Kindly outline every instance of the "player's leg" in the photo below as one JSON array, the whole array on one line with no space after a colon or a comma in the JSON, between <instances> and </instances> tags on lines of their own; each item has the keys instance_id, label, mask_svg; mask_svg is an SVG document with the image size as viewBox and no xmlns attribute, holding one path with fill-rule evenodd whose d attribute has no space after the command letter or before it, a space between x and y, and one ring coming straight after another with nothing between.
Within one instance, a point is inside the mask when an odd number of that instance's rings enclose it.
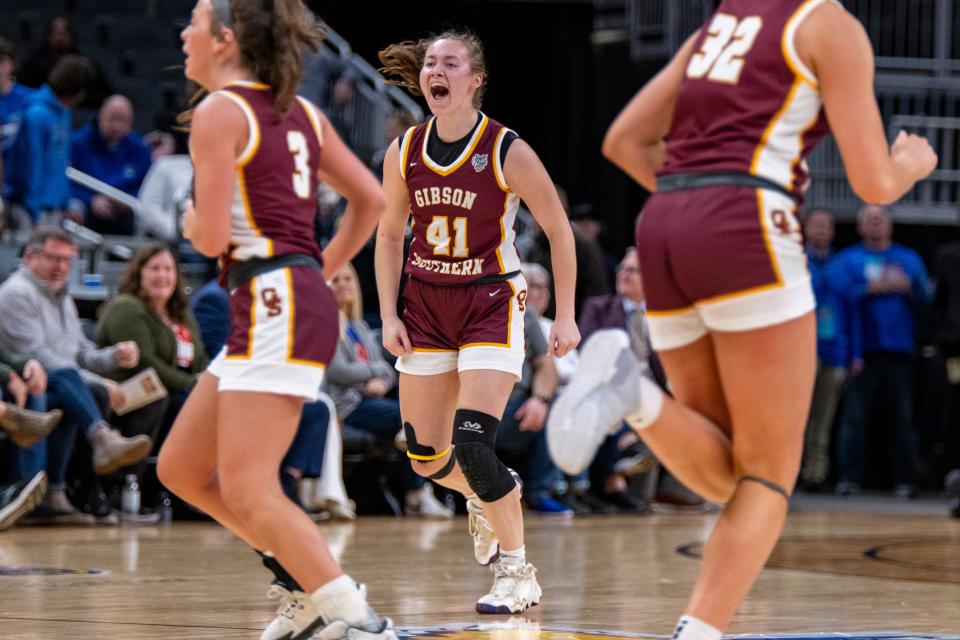
<instances>
[{"instance_id":1,"label":"player's leg","mask_svg":"<svg viewBox=\"0 0 960 640\"><path fill-rule=\"evenodd\" d=\"M324 625L331 627L330 638L349 628L357 634L368 634L372 637L394 638L390 623L374 614L352 580L344 574L330 552L320 531L305 513L284 495L279 479L278 468L294 437L298 425L303 397L243 391L225 391L220 393L218 408L218 471L224 503L266 546L304 589L315 607L313 620L293 630L292 639L308 638Z\"/></svg>"},{"instance_id":2,"label":"player's leg","mask_svg":"<svg viewBox=\"0 0 960 640\"><path fill-rule=\"evenodd\" d=\"M751 331L714 334L718 366L732 420L734 461L738 482L736 490L719 519L705 547L701 570L686 610L688 614L721 630L727 626L737 607L746 595L773 549L786 517L788 500L798 473L803 443L803 436L814 379L816 362L814 316L808 313L801 317L781 324Z\"/></svg>"},{"instance_id":3,"label":"player's leg","mask_svg":"<svg viewBox=\"0 0 960 640\"><path fill-rule=\"evenodd\" d=\"M407 446L407 454L413 469L419 475L433 480L443 486L466 495L470 493L470 489L455 459L452 446L452 428L460 382L456 369L455 355L451 354L452 358L447 371L428 375L419 375L401 372L399 383L400 406Z\"/></svg>"},{"instance_id":4,"label":"player's leg","mask_svg":"<svg viewBox=\"0 0 960 640\"><path fill-rule=\"evenodd\" d=\"M218 445L217 439L218 403L218 377L207 372L200 375L197 383L178 415L160 451L157 464L157 472L160 482L181 499L208 514L256 550L265 551L268 547L247 524L241 521L223 501L217 469Z\"/></svg>"}]
</instances>

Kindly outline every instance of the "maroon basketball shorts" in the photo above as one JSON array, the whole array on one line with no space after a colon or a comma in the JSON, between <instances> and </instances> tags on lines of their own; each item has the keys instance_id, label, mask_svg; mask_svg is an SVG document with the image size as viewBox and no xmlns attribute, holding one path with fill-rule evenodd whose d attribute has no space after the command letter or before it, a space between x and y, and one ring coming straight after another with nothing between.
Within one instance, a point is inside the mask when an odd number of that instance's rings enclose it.
<instances>
[{"instance_id":1,"label":"maroon basketball shorts","mask_svg":"<svg viewBox=\"0 0 960 640\"><path fill-rule=\"evenodd\" d=\"M519 274L506 281L488 284L454 285L436 285L409 278L403 293L405 307L403 321L412 344L413 354L399 358L396 367L399 372L414 375L435 375L451 371L482 370L506 371L520 378L524 356L524 315L527 290L525 278Z\"/></svg>"},{"instance_id":2,"label":"maroon basketball shorts","mask_svg":"<svg viewBox=\"0 0 960 640\"><path fill-rule=\"evenodd\" d=\"M230 303L232 317L231 334L224 348L211 364L208 371L219 378L219 390L273 393L303 397L309 401L317 400L326 365L333 357L339 335L339 317L336 303L320 272L310 267L298 266L280 269L259 275L231 292Z\"/></svg>"},{"instance_id":3,"label":"maroon basketball shorts","mask_svg":"<svg viewBox=\"0 0 960 640\"><path fill-rule=\"evenodd\" d=\"M734 332L754 330L794 319L814 309L815 304L794 201L786 195L771 190L732 186L717 186L653 194L645 207L636 234L652 344L655 349L664 350L686 346L710 332Z\"/></svg>"}]
</instances>

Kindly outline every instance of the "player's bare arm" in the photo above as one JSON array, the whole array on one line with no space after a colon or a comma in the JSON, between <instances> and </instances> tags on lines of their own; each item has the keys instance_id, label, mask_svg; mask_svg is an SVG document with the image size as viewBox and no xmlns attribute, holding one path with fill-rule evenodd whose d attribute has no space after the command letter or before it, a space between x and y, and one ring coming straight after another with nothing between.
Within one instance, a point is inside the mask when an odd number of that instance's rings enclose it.
<instances>
[{"instance_id":1,"label":"player's bare arm","mask_svg":"<svg viewBox=\"0 0 960 640\"><path fill-rule=\"evenodd\" d=\"M874 63L871 44L861 23L838 4L824 3L813 12L797 31L796 42L798 54L816 75L828 120L840 150L851 187L865 202L887 204L897 201L918 180L927 176L936 167L937 157L925 138L902 132L889 150L873 87Z\"/></svg>"},{"instance_id":2,"label":"player's bare arm","mask_svg":"<svg viewBox=\"0 0 960 640\"><path fill-rule=\"evenodd\" d=\"M550 242L556 302L556 318L548 340L551 354L563 356L578 345L580 339L574 316L574 296L576 277L576 260L573 233L554 186L546 170L532 148L522 140L518 139L509 148L504 165L504 176L509 187L515 191L526 204Z\"/></svg>"},{"instance_id":3,"label":"player's bare arm","mask_svg":"<svg viewBox=\"0 0 960 640\"><path fill-rule=\"evenodd\" d=\"M226 250L230 239L230 209L236 182L235 162L248 142L249 128L241 108L227 98L214 94L203 100L194 112L191 128L191 147L195 169L195 191L194 212L187 211L184 217L184 231L198 252L210 257L218 256Z\"/></svg>"},{"instance_id":4,"label":"player's bare arm","mask_svg":"<svg viewBox=\"0 0 960 640\"><path fill-rule=\"evenodd\" d=\"M386 209L378 228L375 255L376 278L383 326L383 341L386 349L397 356L411 353L410 342L402 323L396 313L400 279L403 261L403 243L410 210L409 194L399 168L399 141L395 140L385 153L383 187L386 198Z\"/></svg>"},{"instance_id":5,"label":"player's bare arm","mask_svg":"<svg viewBox=\"0 0 960 640\"><path fill-rule=\"evenodd\" d=\"M655 174L663 165L666 155L664 139L669 131L677 95L696 36L696 32L685 43L667 66L635 95L610 126L604 139L602 151L604 156L620 168L650 192L655 191L656 181Z\"/></svg>"}]
</instances>

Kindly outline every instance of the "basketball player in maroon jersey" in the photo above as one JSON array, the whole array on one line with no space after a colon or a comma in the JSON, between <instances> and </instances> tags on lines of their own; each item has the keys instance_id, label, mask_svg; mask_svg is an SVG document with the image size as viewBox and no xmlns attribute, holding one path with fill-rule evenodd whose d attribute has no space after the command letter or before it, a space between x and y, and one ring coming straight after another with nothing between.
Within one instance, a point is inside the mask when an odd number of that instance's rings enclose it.
<instances>
[{"instance_id":1,"label":"basketball player in maroon jersey","mask_svg":"<svg viewBox=\"0 0 960 640\"><path fill-rule=\"evenodd\" d=\"M320 34L316 21L300 0L199 0L183 33L186 75L211 93L192 112L190 147L195 169L194 201L183 217L184 234L202 254L220 257L231 295L232 329L226 346L202 376L180 414L160 454L157 471L162 482L186 501L206 512L261 553L268 554L282 585L285 604L262 638L304 639L320 633L324 639L397 640L390 621L374 614L352 580L342 572L312 520L281 492L278 468L294 437L304 400L315 400L338 337L338 307L324 281L346 264L372 232L386 203L376 179L342 142L325 116L309 102L295 95L305 47L317 48ZM351 201L339 230L321 257L313 233L318 175Z\"/></svg>"},{"instance_id":2,"label":"basketball player in maroon jersey","mask_svg":"<svg viewBox=\"0 0 960 640\"><path fill-rule=\"evenodd\" d=\"M476 560L485 565L493 563L494 587L475 605L479 613L518 613L539 602L541 593L532 564L526 563L519 487L511 471L497 458L494 446L496 430L523 363L526 286L514 242L514 221L521 198L529 207L550 240L556 285L557 315L549 340L552 353L561 357L576 346L580 338L574 320L575 259L572 233L551 179L531 148L510 130L479 112L486 76L482 43L472 33L449 32L423 40L392 45L379 53L388 79L425 98L434 117L404 134L390 145L384 162L384 184L388 205L377 236L376 263L385 347L399 358L400 398L409 455L415 471L467 496ZM402 321L396 312L406 226L411 213L413 238L405 268L409 277L403 293L405 308Z\"/></svg>"},{"instance_id":3,"label":"basketball player in maroon jersey","mask_svg":"<svg viewBox=\"0 0 960 640\"><path fill-rule=\"evenodd\" d=\"M571 427L589 416L598 427L582 430L579 445L590 447L601 440L610 413L626 414L655 454L683 482L709 499L727 504L704 548L701 571L674 637L683 640L717 640L752 585L780 534L799 466L815 368L814 302L795 213L808 179L804 160L819 139L832 128L854 191L868 203L892 203L933 170L938 158L924 138L901 133L889 149L873 91L873 59L870 44L860 24L833 0L724 0L711 20L687 41L673 60L632 99L607 132L603 153L653 194L645 207L637 232L651 338L669 377L675 399L668 398L645 376L622 376L607 368L593 387L564 399ZM563 416L559 401L553 415Z\"/></svg>"}]
</instances>

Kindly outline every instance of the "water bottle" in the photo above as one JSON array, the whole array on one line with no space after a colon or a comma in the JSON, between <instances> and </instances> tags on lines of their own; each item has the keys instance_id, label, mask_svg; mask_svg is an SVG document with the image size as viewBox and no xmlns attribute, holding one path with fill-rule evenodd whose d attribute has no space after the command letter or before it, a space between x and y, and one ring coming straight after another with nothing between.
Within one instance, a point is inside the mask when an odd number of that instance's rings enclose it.
<instances>
[{"instance_id":1,"label":"water bottle","mask_svg":"<svg viewBox=\"0 0 960 640\"><path fill-rule=\"evenodd\" d=\"M140 509L140 489L136 474L126 474L124 483L121 494L121 507L124 514L128 516L138 516Z\"/></svg>"},{"instance_id":2,"label":"water bottle","mask_svg":"<svg viewBox=\"0 0 960 640\"><path fill-rule=\"evenodd\" d=\"M158 506L161 522L166 523L172 522L173 516L173 510L172 501L169 494L165 491L162 491L159 496L158 502Z\"/></svg>"}]
</instances>

